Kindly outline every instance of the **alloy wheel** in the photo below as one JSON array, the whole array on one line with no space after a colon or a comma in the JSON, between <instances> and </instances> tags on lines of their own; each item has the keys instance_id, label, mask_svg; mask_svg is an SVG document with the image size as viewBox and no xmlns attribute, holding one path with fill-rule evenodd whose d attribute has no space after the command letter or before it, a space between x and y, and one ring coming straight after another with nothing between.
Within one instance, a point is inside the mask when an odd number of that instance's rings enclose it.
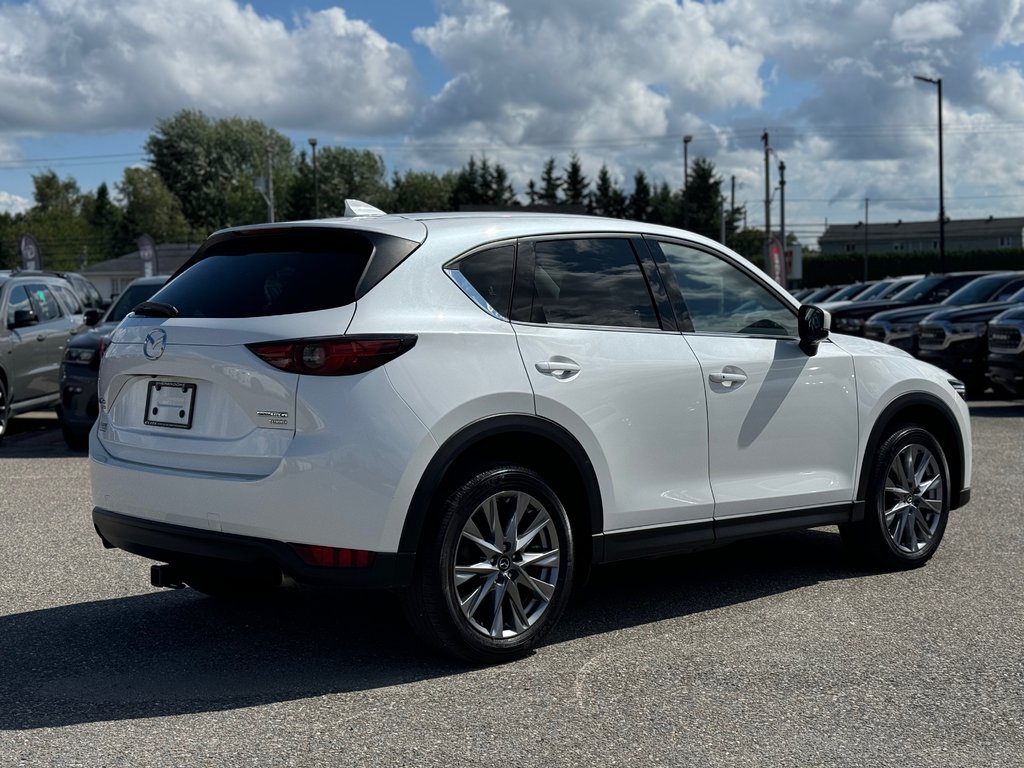
<instances>
[{"instance_id":1,"label":"alloy wheel","mask_svg":"<svg viewBox=\"0 0 1024 768\"><path fill-rule=\"evenodd\" d=\"M492 639L514 638L534 626L547 610L555 593L559 573L561 544L557 528L548 510L537 498L523 491L509 490L493 494L480 503L468 518L460 533L451 570L454 594L463 616L474 630Z\"/></svg>"},{"instance_id":2,"label":"alloy wheel","mask_svg":"<svg viewBox=\"0 0 1024 768\"><path fill-rule=\"evenodd\" d=\"M884 527L891 542L901 553L915 555L928 550L932 545L941 521L944 505L944 483L940 462L928 448L918 443L908 443L894 456L887 471L880 507L883 511Z\"/></svg>"}]
</instances>

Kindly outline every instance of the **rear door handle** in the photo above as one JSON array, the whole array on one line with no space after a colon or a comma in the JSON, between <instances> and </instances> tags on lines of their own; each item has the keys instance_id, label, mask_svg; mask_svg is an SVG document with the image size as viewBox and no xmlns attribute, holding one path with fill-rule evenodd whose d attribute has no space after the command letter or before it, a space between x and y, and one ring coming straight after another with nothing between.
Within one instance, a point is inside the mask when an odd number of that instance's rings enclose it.
<instances>
[{"instance_id":1,"label":"rear door handle","mask_svg":"<svg viewBox=\"0 0 1024 768\"><path fill-rule=\"evenodd\" d=\"M535 363L535 368L540 372L547 375L551 375L557 378L567 378L579 372L581 369L580 365L572 361L566 360L549 360Z\"/></svg>"}]
</instances>

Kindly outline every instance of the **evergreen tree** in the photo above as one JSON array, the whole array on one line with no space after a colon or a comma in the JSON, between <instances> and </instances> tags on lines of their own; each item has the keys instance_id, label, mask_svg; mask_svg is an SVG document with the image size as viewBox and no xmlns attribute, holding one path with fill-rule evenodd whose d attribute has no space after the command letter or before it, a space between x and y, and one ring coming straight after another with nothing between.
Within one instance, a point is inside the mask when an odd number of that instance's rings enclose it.
<instances>
[{"instance_id":1,"label":"evergreen tree","mask_svg":"<svg viewBox=\"0 0 1024 768\"><path fill-rule=\"evenodd\" d=\"M634 179L634 190L628 200L628 217L637 221L648 221L651 213L652 197L649 183L643 170L637 170Z\"/></svg>"},{"instance_id":2,"label":"evergreen tree","mask_svg":"<svg viewBox=\"0 0 1024 768\"><path fill-rule=\"evenodd\" d=\"M581 161L574 152L571 156L569 166L564 170L563 193L563 203L571 205L583 205L588 197L589 180L583 174Z\"/></svg>"},{"instance_id":3,"label":"evergreen tree","mask_svg":"<svg viewBox=\"0 0 1024 768\"><path fill-rule=\"evenodd\" d=\"M539 198L541 204L553 206L559 204L559 192L563 185L563 179L556 174L555 163L555 158L551 156L545 164L542 174L542 189Z\"/></svg>"},{"instance_id":4,"label":"evergreen tree","mask_svg":"<svg viewBox=\"0 0 1024 768\"><path fill-rule=\"evenodd\" d=\"M591 209L597 215L619 218L623 218L626 212L627 200L625 193L612 180L606 165L602 165L598 175L597 185L591 199Z\"/></svg>"}]
</instances>

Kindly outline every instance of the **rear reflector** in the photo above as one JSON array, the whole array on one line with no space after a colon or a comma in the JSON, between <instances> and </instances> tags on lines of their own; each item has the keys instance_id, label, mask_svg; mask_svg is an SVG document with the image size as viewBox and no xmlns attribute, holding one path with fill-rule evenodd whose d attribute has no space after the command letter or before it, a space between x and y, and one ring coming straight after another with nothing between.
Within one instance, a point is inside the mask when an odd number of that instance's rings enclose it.
<instances>
[{"instance_id":1,"label":"rear reflector","mask_svg":"<svg viewBox=\"0 0 1024 768\"><path fill-rule=\"evenodd\" d=\"M388 336L374 336L364 335L301 339L250 344L246 347L267 363L282 370L298 374L332 376L359 374L376 368L403 354L414 346L418 337L414 335Z\"/></svg>"},{"instance_id":2,"label":"rear reflector","mask_svg":"<svg viewBox=\"0 0 1024 768\"><path fill-rule=\"evenodd\" d=\"M290 544L291 547L307 565L323 567L358 568L366 568L373 564L375 553L371 551L315 545Z\"/></svg>"}]
</instances>

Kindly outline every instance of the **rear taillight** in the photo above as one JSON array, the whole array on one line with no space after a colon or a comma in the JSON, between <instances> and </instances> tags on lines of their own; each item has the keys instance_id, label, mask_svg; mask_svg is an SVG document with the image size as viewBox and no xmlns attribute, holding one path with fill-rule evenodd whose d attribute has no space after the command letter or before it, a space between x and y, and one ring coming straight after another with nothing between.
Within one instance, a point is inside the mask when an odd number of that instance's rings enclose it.
<instances>
[{"instance_id":1,"label":"rear taillight","mask_svg":"<svg viewBox=\"0 0 1024 768\"><path fill-rule=\"evenodd\" d=\"M291 340L249 344L247 348L267 363L281 370L299 374L333 376L359 374L376 368L396 358L413 347L417 339L416 335L386 336L375 336L363 335Z\"/></svg>"}]
</instances>

